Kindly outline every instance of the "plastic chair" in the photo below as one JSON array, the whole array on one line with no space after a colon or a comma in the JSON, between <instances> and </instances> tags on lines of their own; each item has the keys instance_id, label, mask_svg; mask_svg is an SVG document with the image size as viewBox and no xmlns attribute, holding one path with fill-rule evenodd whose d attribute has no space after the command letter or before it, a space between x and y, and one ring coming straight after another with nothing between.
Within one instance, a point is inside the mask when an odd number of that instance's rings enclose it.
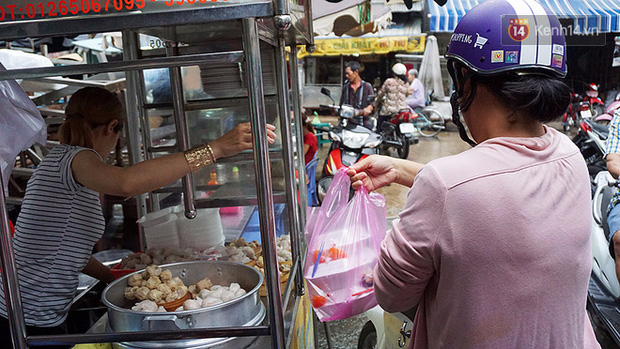
<instances>
[{"instance_id":1,"label":"plastic chair","mask_svg":"<svg viewBox=\"0 0 620 349\"><path fill-rule=\"evenodd\" d=\"M309 163L305 165L306 172L309 181L307 185L308 205L310 206L314 206L318 205L318 200L316 190L316 173L318 162L318 150L312 159Z\"/></svg>"}]
</instances>

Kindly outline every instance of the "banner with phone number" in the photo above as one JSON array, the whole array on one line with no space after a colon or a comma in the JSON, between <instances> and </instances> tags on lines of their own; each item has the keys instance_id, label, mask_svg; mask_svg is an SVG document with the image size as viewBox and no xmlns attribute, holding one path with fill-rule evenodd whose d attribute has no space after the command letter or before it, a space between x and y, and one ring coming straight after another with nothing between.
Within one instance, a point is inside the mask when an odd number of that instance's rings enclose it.
<instances>
[{"instance_id":1,"label":"banner with phone number","mask_svg":"<svg viewBox=\"0 0 620 349\"><path fill-rule=\"evenodd\" d=\"M385 54L391 52L406 52L410 53L423 52L425 48L425 36L422 35L418 36L398 36L345 38L331 39L315 39L315 50L312 54L306 51L305 46L301 46L298 54L298 58L303 58L307 56L331 56L355 54Z\"/></svg>"}]
</instances>

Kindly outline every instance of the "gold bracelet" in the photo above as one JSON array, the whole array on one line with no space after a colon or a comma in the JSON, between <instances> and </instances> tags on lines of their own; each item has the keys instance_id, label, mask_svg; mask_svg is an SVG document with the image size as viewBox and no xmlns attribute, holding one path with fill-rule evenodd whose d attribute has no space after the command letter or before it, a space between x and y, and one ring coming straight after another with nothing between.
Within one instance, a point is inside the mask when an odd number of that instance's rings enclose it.
<instances>
[{"instance_id":1,"label":"gold bracelet","mask_svg":"<svg viewBox=\"0 0 620 349\"><path fill-rule=\"evenodd\" d=\"M210 156L212 163L215 163L216 161L212 147L207 142L206 146Z\"/></svg>"},{"instance_id":2,"label":"gold bracelet","mask_svg":"<svg viewBox=\"0 0 620 349\"><path fill-rule=\"evenodd\" d=\"M196 172L206 166L211 164L215 162L209 148L211 147L207 144L185 151L184 154L186 160L192 172Z\"/></svg>"}]
</instances>

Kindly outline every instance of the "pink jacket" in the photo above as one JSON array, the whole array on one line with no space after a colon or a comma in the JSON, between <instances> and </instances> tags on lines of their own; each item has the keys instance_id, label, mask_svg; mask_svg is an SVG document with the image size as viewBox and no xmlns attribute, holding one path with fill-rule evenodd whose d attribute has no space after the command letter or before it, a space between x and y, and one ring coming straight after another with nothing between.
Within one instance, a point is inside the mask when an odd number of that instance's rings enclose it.
<instances>
[{"instance_id":1,"label":"pink jacket","mask_svg":"<svg viewBox=\"0 0 620 349\"><path fill-rule=\"evenodd\" d=\"M494 138L460 154L430 162L419 172L409 193L407 203L382 245L380 258L375 271L375 291L378 302L388 312L402 311L418 305L410 348L559 348L599 348L586 312L586 294L591 267L590 236L590 189L585 161L569 139L548 127L545 136L533 138Z\"/></svg>"}]
</instances>

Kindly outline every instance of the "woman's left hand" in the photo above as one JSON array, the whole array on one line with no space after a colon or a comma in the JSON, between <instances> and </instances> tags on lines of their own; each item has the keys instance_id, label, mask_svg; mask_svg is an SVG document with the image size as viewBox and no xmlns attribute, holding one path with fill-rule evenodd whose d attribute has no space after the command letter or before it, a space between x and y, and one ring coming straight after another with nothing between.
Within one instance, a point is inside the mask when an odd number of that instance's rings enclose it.
<instances>
[{"instance_id":1,"label":"woman's left hand","mask_svg":"<svg viewBox=\"0 0 620 349\"><path fill-rule=\"evenodd\" d=\"M221 137L209 143L213 150L215 159L234 155L242 151L250 149L253 147L251 129L250 123L243 123L238 125L230 131L225 134ZM276 136L274 130L276 129L274 125L267 124L267 134L269 143L274 143Z\"/></svg>"}]
</instances>

